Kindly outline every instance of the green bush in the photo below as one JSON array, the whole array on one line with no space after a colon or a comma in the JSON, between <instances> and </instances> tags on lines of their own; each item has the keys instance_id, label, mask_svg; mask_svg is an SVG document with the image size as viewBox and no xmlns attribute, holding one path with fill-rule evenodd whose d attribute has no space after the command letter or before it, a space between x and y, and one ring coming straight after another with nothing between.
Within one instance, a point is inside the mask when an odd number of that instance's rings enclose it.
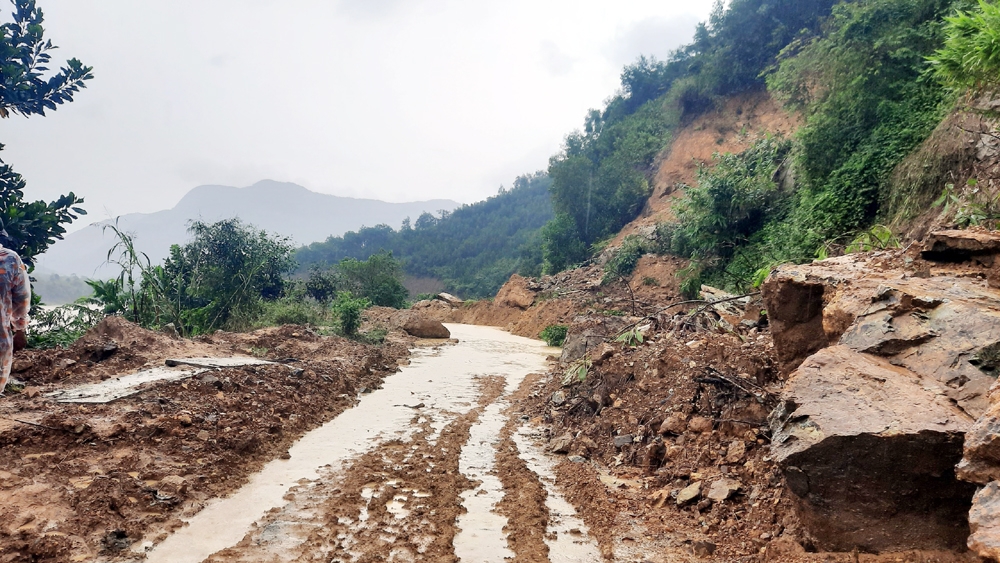
<instances>
[{"instance_id":1,"label":"green bush","mask_svg":"<svg viewBox=\"0 0 1000 563\"><path fill-rule=\"evenodd\" d=\"M944 85L959 90L970 89L973 93L994 92L1000 87L1000 4L979 0L977 10L960 11L952 17L946 18L946 24L944 28L945 40L943 47L930 56L929 60L933 66L935 74Z\"/></svg>"},{"instance_id":2,"label":"green bush","mask_svg":"<svg viewBox=\"0 0 1000 563\"><path fill-rule=\"evenodd\" d=\"M367 299L373 305L397 308L402 308L405 304L408 292L402 283L403 271L401 263L393 257L391 252L382 251L372 255L366 260L359 260L352 258L346 258L338 264L337 269L344 282L345 287L354 294Z\"/></svg>"},{"instance_id":3,"label":"green bush","mask_svg":"<svg viewBox=\"0 0 1000 563\"><path fill-rule=\"evenodd\" d=\"M339 292L331 307L338 317L341 330L345 336L352 337L356 335L361 323L361 314L363 310L371 306L371 302L365 298L355 298L348 292Z\"/></svg>"},{"instance_id":4,"label":"green bush","mask_svg":"<svg viewBox=\"0 0 1000 563\"><path fill-rule=\"evenodd\" d=\"M540 332L539 337L546 342L548 346L557 347L562 347L568 332L568 327L565 325L550 325Z\"/></svg>"},{"instance_id":5,"label":"green bush","mask_svg":"<svg viewBox=\"0 0 1000 563\"><path fill-rule=\"evenodd\" d=\"M288 324L320 326L327 323L331 320L327 309L317 302L299 297L286 297L281 299L264 303L260 317L256 324L260 326L278 326Z\"/></svg>"},{"instance_id":6,"label":"green bush","mask_svg":"<svg viewBox=\"0 0 1000 563\"><path fill-rule=\"evenodd\" d=\"M612 256L604 266L604 274L602 278L602 285L616 281L621 278L628 278L632 273L645 251L644 245L642 239L635 235L626 236L619 248L615 250Z\"/></svg>"}]
</instances>

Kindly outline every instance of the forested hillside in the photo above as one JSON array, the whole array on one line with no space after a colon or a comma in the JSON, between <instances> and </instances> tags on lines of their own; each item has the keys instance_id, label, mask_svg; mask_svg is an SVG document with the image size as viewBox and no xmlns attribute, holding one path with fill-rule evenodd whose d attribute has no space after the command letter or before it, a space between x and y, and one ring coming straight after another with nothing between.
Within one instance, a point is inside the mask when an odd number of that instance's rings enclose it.
<instances>
[{"instance_id":1,"label":"forested hillside","mask_svg":"<svg viewBox=\"0 0 1000 563\"><path fill-rule=\"evenodd\" d=\"M395 257L403 262L406 273L414 277L429 277L441 280L447 289L465 297L479 297L491 295L515 272L538 275L542 258L538 231L553 215L548 191L552 182L543 172L517 178L513 187L485 200L436 216L425 213L412 222L406 220L398 232L387 225L367 227L299 249L296 256L302 270L314 265L333 265L345 258L364 260L381 250L391 251Z\"/></svg>"}]
</instances>

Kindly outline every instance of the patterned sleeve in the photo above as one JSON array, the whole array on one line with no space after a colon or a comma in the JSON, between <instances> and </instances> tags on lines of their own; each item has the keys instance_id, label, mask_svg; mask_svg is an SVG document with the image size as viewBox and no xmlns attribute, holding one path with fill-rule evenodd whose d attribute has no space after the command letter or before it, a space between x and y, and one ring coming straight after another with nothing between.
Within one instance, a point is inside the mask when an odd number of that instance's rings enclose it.
<instances>
[{"instance_id":1,"label":"patterned sleeve","mask_svg":"<svg viewBox=\"0 0 1000 563\"><path fill-rule=\"evenodd\" d=\"M28 323L28 315L31 299L31 291L29 279L26 269L20 258L15 255L16 271L11 275L12 281L11 295L12 309L10 317L12 327L15 331L20 330L25 330Z\"/></svg>"}]
</instances>

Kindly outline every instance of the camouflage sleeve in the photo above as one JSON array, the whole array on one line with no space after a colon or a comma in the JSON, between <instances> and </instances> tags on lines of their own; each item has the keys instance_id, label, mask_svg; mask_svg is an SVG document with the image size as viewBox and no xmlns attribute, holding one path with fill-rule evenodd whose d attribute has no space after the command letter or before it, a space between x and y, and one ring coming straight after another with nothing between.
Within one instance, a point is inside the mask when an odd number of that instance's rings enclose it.
<instances>
[{"instance_id":1,"label":"camouflage sleeve","mask_svg":"<svg viewBox=\"0 0 1000 563\"><path fill-rule=\"evenodd\" d=\"M12 283L11 292L12 311L10 316L12 328L16 331L26 329L28 322L28 312L30 307L31 297L31 289L28 275L25 267L20 258L15 256L16 271L11 274L11 279Z\"/></svg>"}]
</instances>

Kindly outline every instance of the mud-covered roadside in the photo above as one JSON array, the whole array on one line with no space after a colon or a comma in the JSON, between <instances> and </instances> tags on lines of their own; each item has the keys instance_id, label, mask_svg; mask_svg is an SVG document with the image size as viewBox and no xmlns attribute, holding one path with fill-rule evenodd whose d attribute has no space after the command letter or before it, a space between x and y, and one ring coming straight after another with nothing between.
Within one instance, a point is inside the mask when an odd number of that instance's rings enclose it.
<instances>
[{"instance_id":1,"label":"mud-covered roadside","mask_svg":"<svg viewBox=\"0 0 1000 563\"><path fill-rule=\"evenodd\" d=\"M320 336L303 327L282 327L243 334L219 333L194 340L182 340L144 330L117 319L108 320L66 351L30 351L17 357L14 376L25 383L25 389L0 401L0 561L83 561L121 558L144 542L158 541L211 498L231 493L266 462L282 456L298 437L354 405L358 394L379 387L384 376L395 372L408 353L405 341L397 339L375 347L335 337ZM167 357L254 356L284 362L280 364L209 370L190 379L153 385L143 392L105 404L56 403L45 396L50 391L134 372L141 367L161 365Z\"/></svg>"}]
</instances>

